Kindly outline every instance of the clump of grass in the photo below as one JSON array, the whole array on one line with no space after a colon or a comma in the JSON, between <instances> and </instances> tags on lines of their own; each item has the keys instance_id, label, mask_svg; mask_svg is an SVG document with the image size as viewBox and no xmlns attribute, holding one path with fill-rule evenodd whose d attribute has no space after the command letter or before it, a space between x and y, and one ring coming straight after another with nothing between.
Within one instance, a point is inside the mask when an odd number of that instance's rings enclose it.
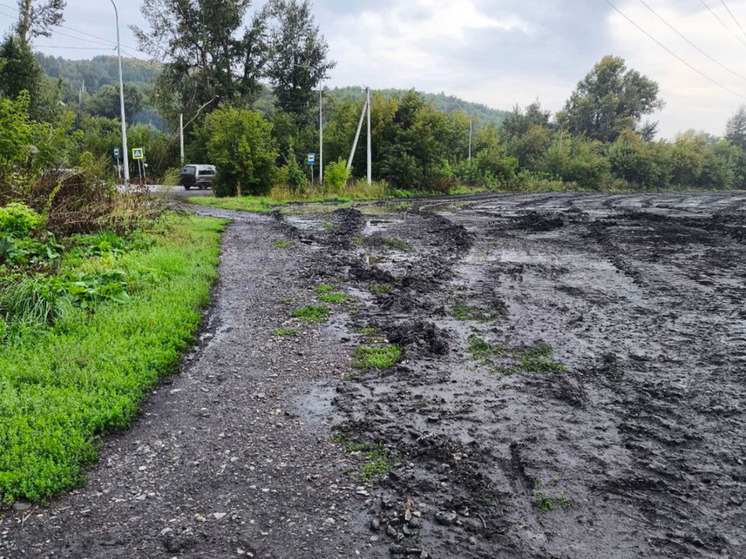
<instances>
[{"instance_id":1,"label":"clump of grass","mask_svg":"<svg viewBox=\"0 0 746 559\"><path fill-rule=\"evenodd\" d=\"M504 377L523 372L535 373L558 372L564 372L567 368L562 363L552 360L551 357L553 350L551 345L545 343L541 343L534 346L526 346L512 350L513 357L519 360L519 364L513 367L505 368L498 372Z\"/></svg>"},{"instance_id":2,"label":"clump of grass","mask_svg":"<svg viewBox=\"0 0 746 559\"><path fill-rule=\"evenodd\" d=\"M335 285L331 284L324 283L316 287L316 292L322 294L330 293L335 291L337 289Z\"/></svg>"},{"instance_id":3,"label":"clump of grass","mask_svg":"<svg viewBox=\"0 0 746 559\"><path fill-rule=\"evenodd\" d=\"M401 347L396 345L382 345L380 346L361 346L356 349L354 356L354 367L360 369L365 369L374 368L380 370L385 370L394 366L401 357L403 351Z\"/></svg>"},{"instance_id":4,"label":"clump of grass","mask_svg":"<svg viewBox=\"0 0 746 559\"><path fill-rule=\"evenodd\" d=\"M300 335L300 330L292 328L281 328L273 331L273 336L278 337L296 337Z\"/></svg>"},{"instance_id":5,"label":"clump of grass","mask_svg":"<svg viewBox=\"0 0 746 559\"><path fill-rule=\"evenodd\" d=\"M320 323L326 322L330 312L328 307L322 305L320 306L307 306L294 311L291 316L295 318L299 318L306 321Z\"/></svg>"},{"instance_id":6,"label":"clump of grass","mask_svg":"<svg viewBox=\"0 0 746 559\"><path fill-rule=\"evenodd\" d=\"M376 329L371 327L364 327L366 328L361 328L357 331L358 333L363 335L370 336L376 335Z\"/></svg>"},{"instance_id":7,"label":"clump of grass","mask_svg":"<svg viewBox=\"0 0 746 559\"><path fill-rule=\"evenodd\" d=\"M379 284L377 283L372 286L370 290L371 294L376 295L384 295L389 293L393 290L393 286L389 284Z\"/></svg>"},{"instance_id":8,"label":"clump of grass","mask_svg":"<svg viewBox=\"0 0 746 559\"><path fill-rule=\"evenodd\" d=\"M458 321L475 321L485 323L508 315L507 307L502 303L498 304L495 309L486 309L481 307L469 305L461 302L457 302L451 307L452 314Z\"/></svg>"},{"instance_id":9,"label":"clump of grass","mask_svg":"<svg viewBox=\"0 0 746 559\"><path fill-rule=\"evenodd\" d=\"M346 293L327 293L326 294L320 295L319 298L322 302L338 304L343 303L347 301L349 297Z\"/></svg>"},{"instance_id":10,"label":"clump of grass","mask_svg":"<svg viewBox=\"0 0 746 559\"><path fill-rule=\"evenodd\" d=\"M276 248L283 249L287 249L292 247L293 246L290 242L282 240L278 240L273 242L273 246Z\"/></svg>"},{"instance_id":11,"label":"clump of grass","mask_svg":"<svg viewBox=\"0 0 746 559\"><path fill-rule=\"evenodd\" d=\"M360 468L360 477L365 482L374 483L381 479L391 468L391 459L388 453L384 450L382 444L373 447L367 451L367 458L366 463Z\"/></svg>"},{"instance_id":12,"label":"clump of grass","mask_svg":"<svg viewBox=\"0 0 746 559\"><path fill-rule=\"evenodd\" d=\"M553 510L555 506L554 500L543 492L535 492L534 497L534 501L538 509L540 515L542 515Z\"/></svg>"},{"instance_id":13,"label":"clump of grass","mask_svg":"<svg viewBox=\"0 0 746 559\"><path fill-rule=\"evenodd\" d=\"M330 232L335 230L336 229L335 225L332 224L328 222L324 222L321 227L325 230Z\"/></svg>"},{"instance_id":14,"label":"clump of grass","mask_svg":"<svg viewBox=\"0 0 746 559\"><path fill-rule=\"evenodd\" d=\"M502 346L490 343L481 338L473 336L469 340L469 347L468 351L471 353L474 360L480 361L487 360L491 358L501 358L505 350Z\"/></svg>"},{"instance_id":15,"label":"clump of grass","mask_svg":"<svg viewBox=\"0 0 746 559\"><path fill-rule=\"evenodd\" d=\"M412 247L410 244L400 239L393 237L376 236L371 238L372 241L379 243L384 246L395 250L403 252L407 252L411 251Z\"/></svg>"}]
</instances>

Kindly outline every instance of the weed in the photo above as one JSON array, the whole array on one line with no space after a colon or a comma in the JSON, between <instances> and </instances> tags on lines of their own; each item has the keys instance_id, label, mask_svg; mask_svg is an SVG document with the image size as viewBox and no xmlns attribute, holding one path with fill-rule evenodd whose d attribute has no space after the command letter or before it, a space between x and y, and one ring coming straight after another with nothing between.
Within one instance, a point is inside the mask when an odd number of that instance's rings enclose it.
<instances>
[{"instance_id":1,"label":"weed","mask_svg":"<svg viewBox=\"0 0 746 559\"><path fill-rule=\"evenodd\" d=\"M503 303L499 303L494 309L487 309L480 307L468 305L457 301L451 308L452 314L458 321L475 321L485 323L508 315L507 307Z\"/></svg>"},{"instance_id":2,"label":"weed","mask_svg":"<svg viewBox=\"0 0 746 559\"><path fill-rule=\"evenodd\" d=\"M288 249L292 247L293 246L290 242L282 240L278 240L273 242L273 246L276 248L281 249Z\"/></svg>"},{"instance_id":3,"label":"weed","mask_svg":"<svg viewBox=\"0 0 746 559\"><path fill-rule=\"evenodd\" d=\"M557 499L559 504L562 508L566 508L570 507L571 503L571 500L567 497L564 494L560 493Z\"/></svg>"},{"instance_id":4,"label":"weed","mask_svg":"<svg viewBox=\"0 0 746 559\"><path fill-rule=\"evenodd\" d=\"M371 448L367 453L367 460L360 470L360 477L365 482L374 483L384 476L391 468L391 461L390 457L381 444Z\"/></svg>"},{"instance_id":5,"label":"weed","mask_svg":"<svg viewBox=\"0 0 746 559\"><path fill-rule=\"evenodd\" d=\"M370 290L371 294L376 295L384 295L389 293L393 290L393 286L389 284L379 284L377 283L372 286Z\"/></svg>"},{"instance_id":6,"label":"weed","mask_svg":"<svg viewBox=\"0 0 746 559\"><path fill-rule=\"evenodd\" d=\"M555 506L554 500L546 494L542 492L535 492L534 497L534 501L539 511L539 514L542 515L553 510Z\"/></svg>"},{"instance_id":7,"label":"weed","mask_svg":"<svg viewBox=\"0 0 746 559\"><path fill-rule=\"evenodd\" d=\"M389 248L403 252L407 252L411 251L412 247L410 244L395 237L391 237L375 236L376 237L371 237L371 241L377 244L379 243L384 246Z\"/></svg>"},{"instance_id":8,"label":"weed","mask_svg":"<svg viewBox=\"0 0 746 559\"><path fill-rule=\"evenodd\" d=\"M349 298L347 294L343 293L328 293L323 295L319 296L319 298L322 302L339 304L346 302Z\"/></svg>"},{"instance_id":9,"label":"weed","mask_svg":"<svg viewBox=\"0 0 746 559\"><path fill-rule=\"evenodd\" d=\"M335 230L336 228L334 225L328 222L324 222L321 227L325 230L330 232Z\"/></svg>"},{"instance_id":10,"label":"weed","mask_svg":"<svg viewBox=\"0 0 746 559\"><path fill-rule=\"evenodd\" d=\"M362 328L358 330L358 333L364 335L369 336L373 336L377 333L375 328L369 327L365 327L367 328Z\"/></svg>"},{"instance_id":11,"label":"weed","mask_svg":"<svg viewBox=\"0 0 746 559\"><path fill-rule=\"evenodd\" d=\"M473 355L474 360L481 361L487 360L493 357L499 358L503 356L504 348L501 346L491 344L481 338L472 335L469 340L469 352Z\"/></svg>"},{"instance_id":12,"label":"weed","mask_svg":"<svg viewBox=\"0 0 746 559\"><path fill-rule=\"evenodd\" d=\"M322 294L330 293L335 291L337 289L335 285L329 284L324 283L316 287L316 292Z\"/></svg>"},{"instance_id":13,"label":"weed","mask_svg":"<svg viewBox=\"0 0 746 559\"><path fill-rule=\"evenodd\" d=\"M382 346L362 346L357 348L354 355L354 367L360 369L365 369L374 368L380 370L385 370L393 367L400 358L402 354L402 347L395 345L384 345Z\"/></svg>"},{"instance_id":14,"label":"weed","mask_svg":"<svg viewBox=\"0 0 746 559\"><path fill-rule=\"evenodd\" d=\"M291 316L297 318L311 322L322 323L328 319L329 313L329 308L322 305L320 306L307 306L294 311Z\"/></svg>"},{"instance_id":15,"label":"weed","mask_svg":"<svg viewBox=\"0 0 746 559\"><path fill-rule=\"evenodd\" d=\"M295 337L300 335L300 330L291 328L281 328L273 331L273 336L278 337Z\"/></svg>"}]
</instances>

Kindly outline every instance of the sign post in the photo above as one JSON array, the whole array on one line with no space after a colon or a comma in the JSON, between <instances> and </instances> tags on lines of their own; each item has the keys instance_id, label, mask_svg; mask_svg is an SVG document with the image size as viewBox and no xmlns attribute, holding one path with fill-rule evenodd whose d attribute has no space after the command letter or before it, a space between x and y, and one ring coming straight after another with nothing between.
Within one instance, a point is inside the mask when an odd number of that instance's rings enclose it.
<instances>
[{"instance_id":1,"label":"sign post","mask_svg":"<svg viewBox=\"0 0 746 559\"><path fill-rule=\"evenodd\" d=\"M115 146L114 151L114 157L116 161L116 166L117 170L118 178L121 179L121 172L120 159L121 155L120 148Z\"/></svg>"},{"instance_id":2,"label":"sign post","mask_svg":"<svg viewBox=\"0 0 746 559\"><path fill-rule=\"evenodd\" d=\"M313 184L314 173L315 159L315 153L308 153L307 159L307 163L310 168L311 176L311 183Z\"/></svg>"},{"instance_id":3,"label":"sign post","mask_svg":"<svg viewBox=\"0 0 746 559\"><path fill-rule=\"evenodd\" d=\"M144 148L132 148L132 155L133 159L138 161L138 168L140 179L141 187L144 183L143 182L144 177L143 174L143 170Z\"/></svg>"}]
</instances>

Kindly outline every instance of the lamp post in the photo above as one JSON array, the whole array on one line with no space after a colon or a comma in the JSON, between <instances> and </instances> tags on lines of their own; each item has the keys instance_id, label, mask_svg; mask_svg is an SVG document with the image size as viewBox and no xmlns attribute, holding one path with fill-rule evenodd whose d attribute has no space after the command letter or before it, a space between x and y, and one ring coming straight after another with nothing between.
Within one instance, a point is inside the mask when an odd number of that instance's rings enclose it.
<instances>
[{"instance_id":1,"label":"lamp post","mask_svg":"<svg viewBox=\"0 0 746 559\"><path fill-rule=\"evenodd\" d=\"M126 120L124 98L123 78L120 37L118 13L117 7L114 0L111 0L115 13L117 32L117 45L119 74L120 90L121 127L122 139L122 144L124 167L124 185L129 186L130 179L129 168L129 161L127 140L126 131Z\"/></svg>"}]
</instances>

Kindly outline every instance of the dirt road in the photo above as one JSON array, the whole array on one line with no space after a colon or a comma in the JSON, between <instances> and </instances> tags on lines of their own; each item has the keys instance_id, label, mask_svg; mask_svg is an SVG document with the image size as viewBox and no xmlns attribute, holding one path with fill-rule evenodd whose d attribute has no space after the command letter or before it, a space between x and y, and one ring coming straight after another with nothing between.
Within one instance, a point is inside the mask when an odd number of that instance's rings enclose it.
<instances>
[{"instance_id":1,"label":"dirt road","mask_svg":"<svg viewBox=\"0 0 746 559\"><path fill-rule=\"evenodd\" d=\"M114 558L119 557L450 557L511 558L746 557L746 245L746 194L610 196L558 194L531 196L490 196L376 205L333 212L316 206L290 216L251 216L215 211L236 220L226 233L220 283L207 331L179 377L158 389L131 430L104 443L102 457L85 487L47 507L9 513L0 523L0 557ZM331 284L355 298L335 305L327 325L309 325L289 317L294 310L318 302L318 285ZM384 347L390 343L404 348L400 363L385 372L354 369L351 358L357 346ZM296 338L274 336L279 328L302 330Z\"/></svg>"}]
</instances>

